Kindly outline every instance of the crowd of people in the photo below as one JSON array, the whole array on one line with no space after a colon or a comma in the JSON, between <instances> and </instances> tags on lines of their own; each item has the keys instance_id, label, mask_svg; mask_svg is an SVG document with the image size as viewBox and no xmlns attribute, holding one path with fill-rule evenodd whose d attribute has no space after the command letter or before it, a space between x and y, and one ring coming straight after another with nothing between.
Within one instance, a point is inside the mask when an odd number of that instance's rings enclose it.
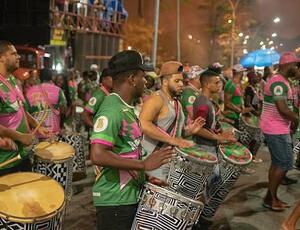
<instances>
[{"instance_id":1,"label":"crowd of people","mask_svg":"<svg viewBox=\"0 0 300 230\"><path fill-rule=\"evenodd\" d=\"M298 128L300 61L292 52L282 53L279 64L272 67L266 67L263 72L237 64L232 67L231 71L224 71L224 66L217 62L203 68L198 65L189 66L176 61L165 61L156 72L149 64L145 64L141 54L133 50L125 50L114 55L100 74L96 65L92 65L90 69L82 73L82 77L75 71L54 75L49 69L32 70L28 79L21 82L12 75L19 66L19 56L12 43L0 40L0 165L21 153L21 159L0 168L0 176L22 171L31 171L31 163L28 148L35 140L46 140L55 135L61 135L63 129L75 132L89 132L90 144L89 158L95 166L95 182L92 193L97 219L97 229L131 229L138 218L142 218L141 209L138 205L140 193L144 185L149 183L167 189L170 165L178 151L196 146L218 158L218 162L211 172L207 181L202 213L193 225L193 229L205 229L212 220L217 209L224 200L232 185L238 178L240 173L256 173L250 166L233 169L220 162L225 161L220 156L220 146L233 145L238 148L243 144L253 154L252 163L263 162L257 155L262 144L267 144L271 157L268 188L262 205L272 211L283 211L291 206L278 197L277 191L280 184L298 183L285 174L294 167L299 169L299 160L293 166L293 136L298 136L300 129ZM300 214L300 204L282 224L284 230L294 230ZM251 133L250 128L255 128L256 134Z\"/></svg>"}]
</instances>

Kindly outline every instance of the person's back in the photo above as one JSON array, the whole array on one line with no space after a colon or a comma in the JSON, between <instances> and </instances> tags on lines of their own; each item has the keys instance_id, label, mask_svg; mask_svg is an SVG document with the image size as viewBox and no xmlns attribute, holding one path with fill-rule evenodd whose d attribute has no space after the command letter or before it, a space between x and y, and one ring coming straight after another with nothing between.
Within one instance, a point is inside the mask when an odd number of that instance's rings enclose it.
<instances>
[{"instance_id":1,"label":"person's back","mask_svg":"<svg viewBox=\"0 0 300 230\"><path fill-rule=\"evenodd\" d=\"M289 134L290 130L289 127L291 122L281 115L276 106L275 102L276 98L281 99L279 98L287 97L288 106L292 108L291 99L292 101L292 94L291 89L287 80L280 74L276 74L271 78L267 82L264 89L264 95L263 108L261 116L260 127L263 133L270 134Z\"/></svg>"}]
</instances>

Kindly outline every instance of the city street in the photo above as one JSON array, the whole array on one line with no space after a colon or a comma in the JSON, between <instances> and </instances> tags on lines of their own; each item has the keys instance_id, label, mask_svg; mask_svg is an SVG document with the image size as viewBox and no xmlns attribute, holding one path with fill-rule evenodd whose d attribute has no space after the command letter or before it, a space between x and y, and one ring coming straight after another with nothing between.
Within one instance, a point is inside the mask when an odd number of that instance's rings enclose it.
<instances>
[{"instance_id":1,"label":"city street","mask_svg":"<svg viewBox=\"0 0 300 230\"><path fill-rule=\"evenodd\" d=\"M276 230L280 229L280 225L283 220L291 211L292 207L283 212L272 212L262 206L262 199L265 195L267 184L267 173L270 161L267 148L265 146L260 149L259 155L265 162L258 164L252 164L251 168L255 169L257 173L250 175L242 175L234 186L233 190L229 194L225 202L216 213L214 224L209 228L213 230L267 230ZM84 187L84 191L78 194L73 196L71 202L68 207L66 217L64 224L64 229L69 230L89 230L96 229L95 210L92 205L91 186L93 179L93 173L90 166L88 169L88 177L81 181L76 182L76 184ZM279 197L293 206L300 195L300 181L299 183L287 186L280 186L279 193ZM288 175L292 178L297 179L299 178L300 172L296 170L292 170Z\"/></svg>"}]
</instances>

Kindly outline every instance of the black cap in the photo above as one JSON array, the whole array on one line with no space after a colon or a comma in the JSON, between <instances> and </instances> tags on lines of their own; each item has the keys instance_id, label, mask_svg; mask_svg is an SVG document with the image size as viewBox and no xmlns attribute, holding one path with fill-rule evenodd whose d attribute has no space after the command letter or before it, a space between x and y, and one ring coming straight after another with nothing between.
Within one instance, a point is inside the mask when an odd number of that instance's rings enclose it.
<instances>
[{"instance_id":1,"label":"black cap","mask_svg":"<svg viewBox=\"0 0 300 230\"><path fill-rule=\"evenodd\" d=\"M125 50L123 51L118 53L112 57L109 61L108 66L109 70L109 74L113 76L119 73L132 70L140 70L138 69L145 71L154 71L153 66L149 65L150 64L145 64L142 56L139 52L132 50Z\"/></svg>"}]
</instances>

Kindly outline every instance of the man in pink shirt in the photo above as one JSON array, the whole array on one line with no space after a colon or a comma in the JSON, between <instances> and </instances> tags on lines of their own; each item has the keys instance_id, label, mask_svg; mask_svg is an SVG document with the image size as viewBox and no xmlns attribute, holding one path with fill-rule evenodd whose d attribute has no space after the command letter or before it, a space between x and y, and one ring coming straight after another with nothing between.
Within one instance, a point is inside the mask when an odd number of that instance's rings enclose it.
<instances>
[{"instance_id":1,"label":"man in pink shirt","mask_svg":"<svg viewBox=\"0 0 300 230\"><path fill-rule=\"evenodd\" d=\"M51 133L55 135L60 133L60 119L62 112L64 112L66 108L66 99L64 94L62 90L57 86L52 83L52 74L51 70L46 69L42 69L40 75L41 84L37 84L29 88L26 93L26 99L28 103L28 107L29 112L33 117L39 121L43 118L44 114L47 113L46 118L44 122L44 126L48 127Z\"/></svg>"},{"instance_id":2,"label":"man in pink shirt","mask_svg":"<svg viewBox=\"0 0 300 230\"><path fill-rule=\"evenodd\" d=\"M265 137L271 156L271 165L269 171L269 181L268 190L264 201L263 206L275 211L283 211L289 206L277 197L277 190L279 185L282 181L287 171L293 168L292 140L290 134L290 122L298 122L298 116L292 110L292 92L289 84L288 79L296 77L297 71L297 64L300 60L291 52L286 52L281 55L279 63L279 69L278 73L268 80L265 86L264 91L263 111L261 116L260 127Z\"/></svg>"}]
</instances>

